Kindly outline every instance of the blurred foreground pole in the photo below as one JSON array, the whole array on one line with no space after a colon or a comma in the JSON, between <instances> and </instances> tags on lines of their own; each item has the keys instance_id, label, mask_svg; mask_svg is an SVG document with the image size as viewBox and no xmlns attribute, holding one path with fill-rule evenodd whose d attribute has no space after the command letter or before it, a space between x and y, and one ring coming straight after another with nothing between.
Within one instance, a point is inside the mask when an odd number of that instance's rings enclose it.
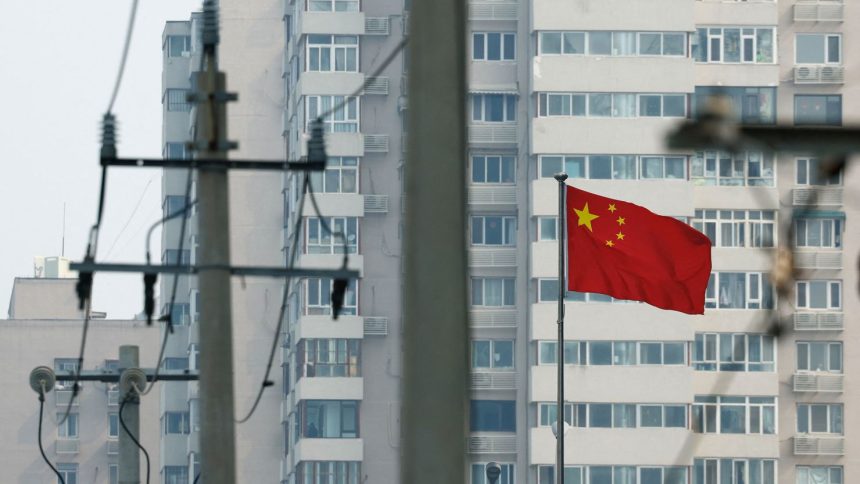
<instances>
[{"instance_id":1,"label":"blurred foreground pole","mask_svg":"<svg viewBox=\"0 0 860 484\"><path fill-rule=\"evenodd\" d=\"M401 482L412 484L463 483L465 478L468 330L466 273L465 160L466 147L465 76L465 0L414 0L412 4L409 49L409 127L406 181L404 328L405 339L404 398L402 418L404 441Z\"/></svg>"},{"instance_id":2,"label":"blurred foreground pole","mask_svg":"<svg viewBox=\"0 0 860 484\"><path fill-rule=\"evenodd\" d=\"M119 425L118 474L118 484L140 484L140 450L123 427ZM120 385L119 402L127 402L123 409L123 420L126 426L138 439L143 440L140 431L140 398L136 391L128 388L123 389ZM119 347L119 371L139 367L139 347L135 346L125 345Z\"/></svg>"}]
</instances>

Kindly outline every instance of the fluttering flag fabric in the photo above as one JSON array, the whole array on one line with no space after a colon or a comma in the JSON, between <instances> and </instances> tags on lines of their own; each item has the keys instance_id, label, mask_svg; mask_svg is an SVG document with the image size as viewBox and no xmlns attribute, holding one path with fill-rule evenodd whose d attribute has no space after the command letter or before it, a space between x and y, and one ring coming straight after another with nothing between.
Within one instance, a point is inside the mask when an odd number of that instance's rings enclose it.
<instances>
[{"instance_id":1,"label":"fluttering flag fabric","mask_svg":"<svg viewBox=\"0 0 860 484\"><path fill-rule=\"evenodd\" d=\"M627 202L608 198L567 186L566 194L567 226L568 290L604 294L619 299L642 301L659 308L691 314L703 314L705 294L711 269L711 242L705 235L675 218L658 215L643 207Z\"/></svg>"}]
</instances>

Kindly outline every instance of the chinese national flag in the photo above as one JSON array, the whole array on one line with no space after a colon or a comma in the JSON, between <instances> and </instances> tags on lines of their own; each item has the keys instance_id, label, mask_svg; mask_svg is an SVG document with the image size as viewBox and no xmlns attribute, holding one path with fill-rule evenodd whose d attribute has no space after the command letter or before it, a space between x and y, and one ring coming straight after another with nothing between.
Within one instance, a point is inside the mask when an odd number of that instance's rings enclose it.
<instances>
[{"instance_id":1,"label":"chinese national flag","mask_svg":"<svg viewBox=\"0 0 860 484\"><path fill-rule=\"evenodd\" d=\"M659 308L694 314L704 314L704 298L711 269L711 242L705 235L676 219L658 215L643 207L630 203L600 196L567 185L568 290L604 294L619 299L643 301Z\"/></svg>"}]
</instances>

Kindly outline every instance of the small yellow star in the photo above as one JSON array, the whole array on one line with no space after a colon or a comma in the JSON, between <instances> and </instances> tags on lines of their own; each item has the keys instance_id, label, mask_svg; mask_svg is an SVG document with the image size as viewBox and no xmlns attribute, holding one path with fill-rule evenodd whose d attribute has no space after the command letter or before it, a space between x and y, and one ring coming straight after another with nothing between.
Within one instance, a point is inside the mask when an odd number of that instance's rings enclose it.
<instances>
[{"instance_id":1,"label":"small yellow star","mask_svg":"<svg viewBox=\"0 0 860 484\"><path fill-rule=\"evenodd\" d=\"M623 240L625 236L626 235L621 232L620 232L616 234L617 239L619 240Z\"/></svg>"},{"instance_id":2,"label":"small yellow star","mask_svg":"<svg viewBox=\"0 0 860 484\"><path fill-rule=\"evenodd\" d=\"M574 209L574 211L578 217L577 225L580 226L584 225L590 230L588 231L593 231L591 223L594 219L598 218L600 216L590 213L589 210L588 203L586 203L582 210Z\"/></svg>"},{"instance_id":3,"label":"small yellow star","mask_svg":"<svg viewBox=\"0 0 860 484\"><path fill-rule=\"evenodd\" d=\"M625 223L625 219L623 217L619 217L617 220L617 223L620 225L624 225Z\"/></svg>"},{"instance_id":4,"label":"small yellow star","mask_svg":"<svg viewBox=\"0 0 860 484\"><path fill-rule=\"evenodd\" d=\"M608 209L609 211L614 213L617 209L616 210L615 204L610 204Z\"/></svg>"},{"instance_id":5,"label":"small yellow star","mask_svg":"<svg viewBox=\"0 0 860 484\"><path fill-rule=\"evenodd\" d=\"M609 240L606 241L606 246L611 247L613 247L615 245L613 241Z\"/></svg>"}]
</instances>

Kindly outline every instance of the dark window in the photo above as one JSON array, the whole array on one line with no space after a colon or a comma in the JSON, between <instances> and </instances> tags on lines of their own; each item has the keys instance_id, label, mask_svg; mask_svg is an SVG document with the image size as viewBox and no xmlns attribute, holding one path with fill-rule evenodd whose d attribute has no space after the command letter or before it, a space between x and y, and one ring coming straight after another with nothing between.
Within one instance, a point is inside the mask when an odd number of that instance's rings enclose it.
<instances>
[{"instance_id":1,"label":"dark window","mask_svg":"<svg viewBox=\"0 0 860 484\"><path fill-rule=\"evenodd\" d=\"M795 95L795 115L794 119L796 125L818 125L841 126L842 122L842 99L840 95Z\"/></svg>"},{"instance_id":2,"label":"dark window","mask_svg":"<svg viewBox=\"0 0 860 484\"><path fill-rule=\"evenodd\" d=\"M516 432L515 401L475 400L471 400L470 423L470 430L474 432Z\"/></svg>"}]
</instances>

